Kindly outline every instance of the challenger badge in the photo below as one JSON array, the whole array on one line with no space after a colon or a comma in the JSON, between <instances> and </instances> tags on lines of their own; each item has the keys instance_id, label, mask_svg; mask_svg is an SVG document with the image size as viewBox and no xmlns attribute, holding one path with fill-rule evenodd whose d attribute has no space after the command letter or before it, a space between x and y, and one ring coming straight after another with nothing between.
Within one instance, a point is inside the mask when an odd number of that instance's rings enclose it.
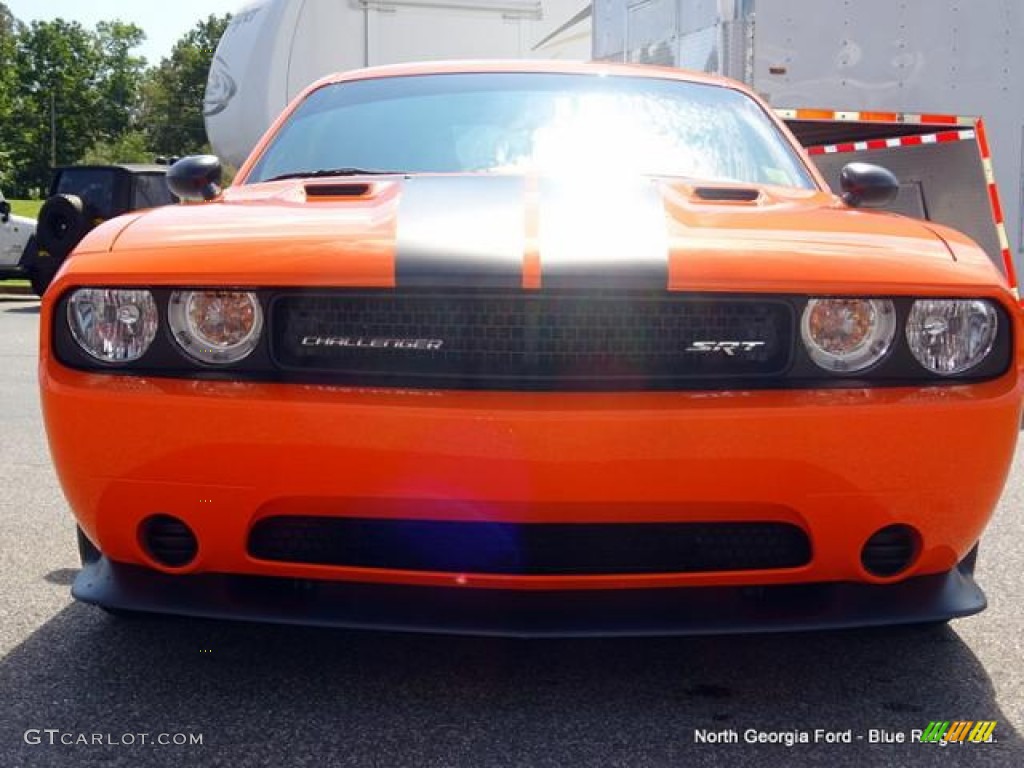
<instances>
[{"instance_id":1,"label":"challenger badge","mask_svg":"<svg viewBox=\"0 0 1024 768\"><path fill-rule=\"evenodd\" d=\"M410 338L330 336L309 335L303 337L301 341L301 347L324 347L411 350L438 351L442 348L444 341L440 339Z\"/></svg>"}]
</instances>

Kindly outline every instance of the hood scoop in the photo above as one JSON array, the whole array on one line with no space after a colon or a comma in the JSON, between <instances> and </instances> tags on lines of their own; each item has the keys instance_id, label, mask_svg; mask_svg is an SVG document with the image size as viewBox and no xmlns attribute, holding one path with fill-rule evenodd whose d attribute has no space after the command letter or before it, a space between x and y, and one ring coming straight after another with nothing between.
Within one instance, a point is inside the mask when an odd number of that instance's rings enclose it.
<instances>
[{"instance_id":1,"label":"hood scoop","mask_svg":"<svg viewBox=\"0 0 1024 768\"><path fill-rule=\"evenodd\" d=\"M695 197L703 201L712 202L751 203L757 201L761 195L760 190L753 188L721 187L696 187L693 192Z\"/></svg>"},{"instance_id":2,"label":"hood scoop","mask_svg":"<svg viewBox=\"0 0 1024 768\"><path fill-rule=\"evenodd\" d=\"M359 198L368 196L372 188L369 183L343 182L339 183L328 183L306 184L304 188L307 199L328 198Z\"/></svg>"}]
</instances>

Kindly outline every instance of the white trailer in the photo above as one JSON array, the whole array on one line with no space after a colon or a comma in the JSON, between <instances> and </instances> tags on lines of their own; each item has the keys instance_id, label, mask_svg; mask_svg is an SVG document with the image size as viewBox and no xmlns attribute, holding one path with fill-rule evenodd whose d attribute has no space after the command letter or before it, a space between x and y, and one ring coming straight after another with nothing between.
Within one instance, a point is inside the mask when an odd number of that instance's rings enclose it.
<instances>
[{"instance_id":1,"label":"white trailer","mask_svg":"<svg viewBox=\"0 0 1024 768\"><path fill-rule=\"evenodd\" d=\"M589 0L256 0L245 5L235 14L216 51L207 86L204 109L207 132L215 151L227 162L238 166L273 120L295 95L310 83L326 74L368 66L422 60L470 58L536 58L589 59L591 50Z\"/></svg>"},{"instance_id":2,"label":"white trailer","mask_svg":"<svg viewBox=\"0 0 1024 768\"><path fill-rule=\"evenodd\" d=\"M713 72L746 82L783 114L829 178L834 178L840 165L858 155L890 166L904 182L899 209L949 223L973 235L999 263L1011 254L1019 269L1024 253L1024 171L1022 167L1024 129L1024 3L1017 0L645 0L593 0L593 58L662 64ZM991 148L991 165L1003 200L1000 208L993 185L984 184L988 151L975 118L983 118ZM933 137L953 133L977 142L937 142ZM904 141L867 147L864 141L900 138ZM1007 227L985 226L995 218Z\"/></svg>"}]
</instances>

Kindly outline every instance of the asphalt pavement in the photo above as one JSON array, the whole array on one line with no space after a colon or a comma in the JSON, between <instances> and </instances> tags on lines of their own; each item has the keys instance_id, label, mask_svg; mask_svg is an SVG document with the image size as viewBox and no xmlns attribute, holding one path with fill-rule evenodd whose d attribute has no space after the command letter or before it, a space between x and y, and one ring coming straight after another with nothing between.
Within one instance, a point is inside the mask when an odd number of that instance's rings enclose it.
<instances>
[{"instance_id":1,"label":"asphalt pavement","mask_svg":"<svg viewBox=\"0 0 1024 768\"><path fill-rule=\"evenodd\" d=\"M118 620L69 599L69 585L77 569L74 528L48 455L35 384L38 301L0 297L0 693L0 768L47 766L373 766L472 766L629 766L1014 766L1024 766L1024 609L1024 524L1020 513L1024 487L1024 456L1018 456L998 513L982 545L978 577L990 600L988 611L940 629L911 628L719 638L530 641L397 635L173 619ZM907 742L931 720L997 720L992 743L942 746ZM104 451L104 434L82 435L95 451Z\"/></svg>"}]
</instances>

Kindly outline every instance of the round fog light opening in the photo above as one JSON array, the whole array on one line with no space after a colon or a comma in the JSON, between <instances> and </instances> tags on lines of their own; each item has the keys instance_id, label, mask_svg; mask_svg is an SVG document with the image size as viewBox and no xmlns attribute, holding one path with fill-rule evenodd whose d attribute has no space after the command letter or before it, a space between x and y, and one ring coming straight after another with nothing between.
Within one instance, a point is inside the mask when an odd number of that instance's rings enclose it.
<instances>
[{"instance_id":1,"label":"round fog light opening","mask_svg":"<svg viewBox=\"0 0 1024 768\"><path fill-rule=\"evenodd\" d=\"M903 524L896 524L882 528L869 537L862 548L861 561L865 570L874 576L884 578L893 577L907 570L916 559L920 549L920 536L914 527Z\"/></svg>"},{"instance_id":2,"label":"round fog light opening","mask_svg":"<svg viewBox=\"0 0 1024 768\"><path fill-rule=\"evenodd\" d=\"M159 514L146 518L140 526L140 541L148 556L161 565L173 568L184 567L194 560L198 552L198 541L192 529L182 520L171 515Z\"/></svg>"}]
</instances>

